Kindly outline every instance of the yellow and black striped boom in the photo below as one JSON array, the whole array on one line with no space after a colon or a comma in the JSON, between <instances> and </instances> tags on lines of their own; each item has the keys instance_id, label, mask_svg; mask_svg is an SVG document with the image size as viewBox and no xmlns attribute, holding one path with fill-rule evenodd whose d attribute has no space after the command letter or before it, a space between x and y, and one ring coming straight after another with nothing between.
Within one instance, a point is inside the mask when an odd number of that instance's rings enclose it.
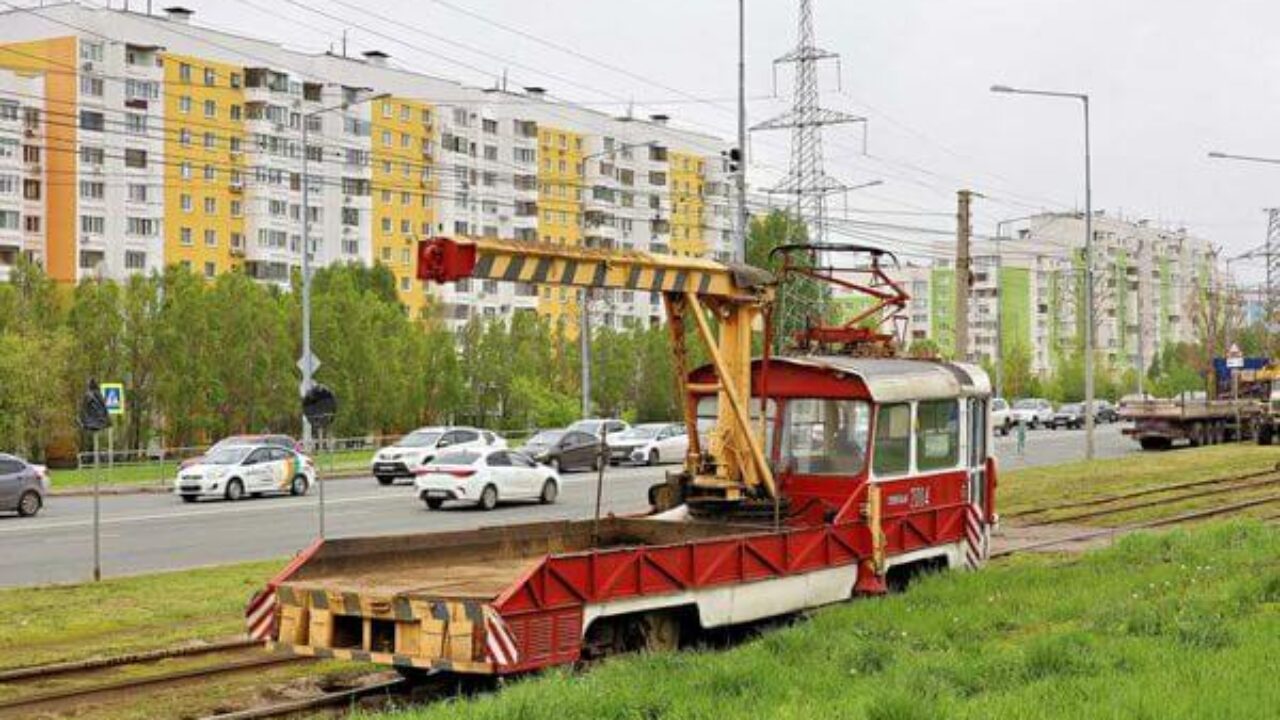
<instances>
[{"instance_id":1,"label":"yellow and black striped boom","mask_svg":"<svg viewBox=\"0 0 1280 720\"><path fill-rule=\"evenodd\" d=\"M456 240L447 238L438 238L422 242L419 249L418 278L441 282L470 278L552 285L672 293L691 292L700 297L727 298L754 301L774 282L769 273L747 266L732 266L701 258L665 256L637 251L608 250L493 239Z\"/></svg>"}]
</instances>

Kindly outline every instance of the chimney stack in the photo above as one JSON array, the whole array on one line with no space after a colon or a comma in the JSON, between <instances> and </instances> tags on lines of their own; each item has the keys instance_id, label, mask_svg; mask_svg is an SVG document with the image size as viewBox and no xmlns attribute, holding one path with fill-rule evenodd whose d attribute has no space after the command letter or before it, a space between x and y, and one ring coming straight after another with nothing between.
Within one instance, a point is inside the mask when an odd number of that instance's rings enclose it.
<instances>
[{"instance_id":1,"label":"chimney stack","mask_svg":"<svg viewBox=\"0 0 1280 720\"><path fill-rule=\"evenodd\" d=\"M370 50L362 53L368 64L379 67L387 67L389 55L381 50Z\"/></svg>"}]
</instances>

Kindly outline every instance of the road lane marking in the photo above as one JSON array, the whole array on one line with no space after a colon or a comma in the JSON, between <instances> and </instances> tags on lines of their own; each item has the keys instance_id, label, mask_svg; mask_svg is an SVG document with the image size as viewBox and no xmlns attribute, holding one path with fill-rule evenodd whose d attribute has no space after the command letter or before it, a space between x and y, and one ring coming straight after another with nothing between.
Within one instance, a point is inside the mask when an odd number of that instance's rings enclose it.
<instances>
[{"instance_id":1,"label":"road lane marking","mask_svg":"<svg viewBox=\"0 0 1280 720\"><path fill-rule=\"evenodd\" d=\"M237 503L214 509L177 511L115 517L106 516L101 519L101 526L129 524L162 520L251 514L287 510L316 505L315 496L303 498L283 498L273 502L269 499L244 501L248 506ZM71 520L38 525L26 524L0 528L0 534L34 533L57 530L92 527L92 518L80 520ZM350 504L374 502L385 500L416 502L417 498L411 493L391 495L386 493L326 499L325 507ZM562 478L561 485L568 486L593 484L595 480L594 476L579 478ZM645 479L641 477L614 478L620 481Z\"/></svg>"}]
</instances>

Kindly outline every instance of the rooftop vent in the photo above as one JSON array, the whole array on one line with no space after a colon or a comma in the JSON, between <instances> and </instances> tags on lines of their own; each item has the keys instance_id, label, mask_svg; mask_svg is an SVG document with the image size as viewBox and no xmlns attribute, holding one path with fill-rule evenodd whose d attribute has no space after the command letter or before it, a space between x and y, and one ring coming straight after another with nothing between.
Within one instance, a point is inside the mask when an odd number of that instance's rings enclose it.
<instances>
[{"instance_id":1,"label":"rooftop vent","mask_svg":"<svg viewBox=\"0 0 1280 720\"><path fill-rule=\"evenodd\" d=\"M163 9L168 20L174 22L184 24L189 24L190 18L195 12L187 8L179 6L172 6Z\"/></svg>"},{"instance_id":2,"label":"rooftop vent","mask_svg":"<svg viewBox=\"0 0 1280 720\"><path fill-rule=\"evenodd\" d=\"M363 56L369 64L380 67L386 67L389 56L387 53L379 50L370 50L362 53Z\"/></svg>"},{"instance_id":3,"label":"rooftop vent","mask_svg":"<svg viewBox=\"0 0 1280 720\"><path fill-rule=\"evenodd\" d=\"M546 93L546 89L538 86L526 86L524 89L526 94L533 97L543 97Z\"/></svg>"},{"instance_id":4,"label":"rooftop vent","mask_svg":"<svg viewBox=\"0 0 1280 720\"><path fill-rule=\"evenodd\" d=\"M660 125L666 125L670 118L667 114L650 114L649 119L654 123Z\"/></svg>"}]
</instances>

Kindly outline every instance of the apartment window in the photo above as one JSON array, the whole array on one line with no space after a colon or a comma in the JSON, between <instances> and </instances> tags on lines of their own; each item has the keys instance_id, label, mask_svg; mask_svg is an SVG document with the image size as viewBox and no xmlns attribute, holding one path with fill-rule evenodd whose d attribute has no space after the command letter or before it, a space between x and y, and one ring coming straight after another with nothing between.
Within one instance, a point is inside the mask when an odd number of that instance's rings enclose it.
<instances>
[{"instance_id":1,"label":"apartment window","mask_svg":"<svg viewBox=\"0 0 1280 720\"><path fill-rule=\"evenodd\" d=\"M665 186L667 181L666 177L666 173L653 171L649 173L649 184L657 186Z\"/></svg>"},{"instance_id":2,"label":"apartment window","mask_svg":"<svg viewBox=\"0 0 1280 720\"><path fill-rule=\"evenodd\" d=\"M25 231L28 233L39 233L41 229L41 220L40 216L32 215L25 215L24 220Z\"/></svg>"},{"instance_id":3,"label":"apartment window","mask_svg":"<svg viewBox=\"0 0 1280 720\"><path fill-rule=\"evenodd\" d=\"M518 147L513 149L513 157L516 162L525 163L532 163L536 162L536 151L531 148L522 148Z\"/></svg>"},{"instance_id":4,"label":"apartment window","mask_svg":"<svg viewBox=\"0 0 1280 720\"><path fill-rule=\"evenodd\" d=\"M187 63L181 63L179 66L179 78L182 83L190 83L192 76L192 67Z\"/></svg>"},{"instance_id":5,"label":"apartment window","mask_svg":"<svg viewBox=\"0 0 1280 720\"><path fill-rule=\"evenodd\" d=\"M102 78L85 75L82 75L80 79L80 92L82 96L93 97L102 97L104 93L104 82Z\"/></svg>"},{"instance_id":6,"label":"apartment window","mask_svg":"<svg viewBox=\"0 0 1280 720\"><path fill-rule=\"evenodd\" d=\"M181 177L185 180L190 180L192 177L192 164L189 162L182 162L179 167Z\"/></svg>"},{"instance_id":7,"label":"apartment window","mask_svg":"<svg viewBox=\"0 0 1280 720\"><path fill-rule=\"evenodd\" d=\"M79 125L81 129L100 132L104 129L105 123L103 113L95 111L81 110L79 116Z\"/></svg>"},{"instance_id":8,"label":"apartment window","mask_svg":"<svg viewBox=\"0 0 1280 720\"><path fill-rule=\"evenodd\" d=\"M230 247L233 249L239 249L243 247L243 237L242 233L236 232L232 232L230 235Z\"/></svg>"},{"instance_id":9,"label":"apartment window","mask_svg":"<svg viewBox=\"0 0 1280 720\"><path fill-rule=\"evenodd\" d=\"M134 236L140 236L147 237L154 236L158 233L159 223L159 219L138 217L126 217L126 234Z\"/></svg>"},{"instance_id":10,"label":"apartment window","mask_svg":"<svg viewBox=\"0 0 1280 720\"><path fill-rule=\"evenodd\" d=\"M410 235L412 232L412 225L410 220L406 219L402 219L400 222L400 232L405 235Z\"/></svg>"},{"instance_id":11,"label":"apartment window","mask_svg":"<svg viewBox=\"0 0 1280 720\"><path fill-rule=\"evenodd\" d=\"M341 222L343 226L356 227L360 226L360 212L358 208L344 207L341 210Z\"/></svg>"},{"instance_id":12,"label":"apartment window","mask_svg":"<svg viewBox=\"0 0 1280 720\"><path fill-rule=\"evenodd\" d=\"M143 184L129 183L127 190L127 197L130 202L146 203L148 194L147 185Z\"/></svg>"},{"instance_id":13,"label":"apartment window","mask_svg":"<svg viewBox=\"0 0 1280 720\"><path fill-rule=\"evenodd\" d=\"M146 269L146 253L141 251L127 250L125 253L125 266L126 270L139 271Z\"/></svg>"},{"instance_id":14,"label":"apartment window","mask_svg":"<svg viewBox=\"0 0 1280 720\"><path fill-rule=\"evenodd\" d=\"M494 119L484 119L482 122L482 131L487 134L496 134L498 130L498 122Z\"/></svg>"},{"instance_id":15,"label":"apartment window","mask_svg":"<svg viewBox=\"0 0 1280 720\"><path fill-rule=\"evenodd\" d=\"M82 250L79 254L79 268L89 270L95 269L104 262L104 254L100 251L96 251Z\"/></svg>"},{"instance_id":16,"label":"apartment window","mask_svg":"<svg viewBox=\"0 0 1280 720\"><path fill-rule=\"evenodd\" d=\"M240 73L234 72L230 74L230 86L233 88L240 88L242 85L242 77Z\"/></svg>"},{"instance_id":17,"label":"apartment window","mask_svg":"<svg viewBox=\"0 0 1280 720\"><path fill-rule=\"evenodd\" d=\"M216 134L212 132L205 132L203 139L204 140L203 144L205 149L212 149L216 147Z\"/></svg>"},{"instance_id":18,"label":"apartment window","mask_svg":"<svg viewBox=\"0 0 1280 720\"><path fill-rule=\"evenodd\" d=\"M383 233L388 234L392 233L392 222L391 218L387 217L383 217L381 220L381 229Z\"/></svg>"},{"instance_id":19,"label":"apartment window","mask_svg":"<svg viewBox=\"0 0 1280 720\"><path fill-rule=\"evenodd\" d=\"M210 164L206 164L203 169L203 176L205 181L215 181L217 176L216 168Z\"/></svg>"},{"instance_id":20,"label":"apartment window","mask_svg":"<svg viewBox=\"0 0 1280 720\"><path fill-rule=\"evenodd\" d=\"M237 200L232 200L230 203L230 215L233 217L240 217L243 213L243 206L241 201Z\"/></svg>"},{"instance_id":21,"label":"apartment window","mask_svg":"<svg viewBox=\"0 0 1280 720\"><path fill-rule=\"evenodd\" d=\"M387 118L392 117L392 103L388 100L384 100L381 104L381 109L382 117Z\"/></svg>"},{"instance_id":22,"label":"apartment window","mask_svg":"<svg viewBox=\"0 0 1280 720\"><path fill-rule=\"evenodd\" d=\"M205 68L203 73L205 86L212 86L216 84L216 75L213 69L209 68Z\"/></svg>"},{"instance_id":23,"label":"apartment window","mask_svg":"<svg viewBox=\"0 0 1280 720\"><path fill-rule=\"evenodd\" d=\"M100 147L82 146L80 150L80 159L82 164L94 166L100 166L104 164L105 158L104 150Z\"/></svg>"},{"instance_id":24,"label":"apartment window","mask_svg":"<svg viewBox=\"0 0 1280 720\"><path fill-rule=\"evenodd\" d=\"M103 43L86 41L82 40L80 46L80 59L92 62L99 62L103 61Z\"/></svg>"},{"instance_id":25,"label":"apartment window","mask_svg":"<svg viewBox=\"0 0 1280 720\"><path fill-rule=\"evenodd\" d=\"M229 108L229 116L231 120L236 121L242 120L242 106L238 104L232 104Z\"/></svg>"},{"instance_id":26,"label":"apartment window","mask_svg":"<svg viewBox=\"0 0 1280 720\"><path fill-rule=\"evenodd\" d=\"M16 156L19 144L16 139L0 138L0 158L12 158Z\"/></svg>"},{"instance_id":27,"label":"apartment window","mask_svg":"<svg viewBox=\"0 0 1280 720\"><path fill-rule=\"evenodd\" d=\"M40 180L28 179L23 181L23 193L24 199L31 200L39 200L41 197L41 184Z\"/></svg>"},{"instance_id":28,"label":"apartment window","mask_svg":"<svg viewBox=\"0 0 1280 720\"><path fill-rule=\"evenodd\" d=\"M381 134L381 140L383 145L388 147L392 145L392 133L388 130L383 130Z\"/></svg>"},{"instance_id":29,"label":"apartment window","mask_svg":"<svg viewBox=\"0 0 1280 720\"><path fill-rule=\"evenodd\" d=\"M183 227L180 230L180 244L185 247L191 247L193 244L191 228Z\"/></svg>"},{"instance_id":30,"label":"apartment window","mask_svg":"<svg viewBox=\"0 0 1280 720\"><path fill-rule=\"evenodd\" d=\"M242 151L242 138L235 136L231 136L229 139L229 151L233 153L238 153Z\"/></svg>"},{"instance_id":31,"label":"apartment window","mask_svg":"<svg viewBox=\"0 0 1280 720\"><path fill-rule=\"evenodd\" d=\"M180 145L184 147L190 146L191 142L191 134L189 129L184 127L179 130L179 136L178 140Z\"/></svg>"},{"instance_id":32,"label":"apartment window","mask_svg":"<svg viewBox=\"0 0 1280 720\"><path fill-rule=\"evenodd\" d=\"M209 215L216 214L217 210L217 200L213 197L206 197L204 200L204 212Z\"/></svg>"},{"instance_id":33,"label":"apartment window","mask_svg":"<svg viewBox=\"0 0 1280 720\"><path fill-rule=\"evenodd\" d=\"M213 100L206 100L204 103L204 116L208 118L215 118L217 115L217 103Z\"/></svg>"},{"instance_id":34,"label":"apartment window","mask_svg":"<svg viewBox=\"0 0 1280 720\"><path fill-rule=\"evenodd\" d=\"M104 197L105 184L103 182L91 181L82 181L79 183L80 191L80 197L83 199L102 200Z\"/></svg>"},{"instance_id":35,"label":"apartment window","mask_svg":"<svg viewBox=\"0 0 1280 720\"><path fill-rule=\"evenodd\" d=\"M125 153L125 166L131 168L147 168L147 153L145 150L130 148L126 148Z\"/></svg>"},{"instance_id":36,"label":"apartment window","mask_svg":"<svg viewBox=\"0 0 1280 720\"><path fill-rule=\"evenodd\" d=\"M17 230L20 226L19 214L17 211L3 210L0 213L0 230Z\"/></svg>"},{"instance_id":37,"label":"apartment window","mask_svg":"<svg viewBox=\"0 0 1280 720\"><path fill-rule=\"evenodd\" d=\"M215 277L216 273L216 265L213 261L208 261L204 263L204 274L206 278L211 278Z\"/></svg>"},{"instance_id":38,"label":"apartment window","mask_svg":"<svg viewBox=\"0 0 1280 720\"><path fill-rule=\"evenodd\" d=\"M412 139L410 135L406 133L400 133L400 144L402 148L407 148L411 147Z\"/></svg>"},{"instance_id":39,"label":"apartment window","mask_svg":"<svg viewBox=\"0 0 1280 720\"><path fill-rule=\"evenodd\" d=\"M0 175L0 195L11 196L16 195L18 178L16 175Z\"/></svg>"},{"instance_id":40,"label":"apartment window","mask_svg":"<svg viewBox=\"0 0 1280 720\"><path fill-rule=\"evenodd\" d=\"M485 145L483 149L483 156L485 160L496 161L498 160L498 155L499 151L497 146L493 145Z\"/></svg>"},{"instance_id":41,"label":"apartment window","mask_svg":"<svg viewBox=\"0 0 1280 720\"><path fill-rule=\"evenodd\" d=\"M206 247L215 248L218 244L217 231L213 229L206 229L204 232L204 242Z\"/></svg>"},{"instance_id":42,"label":"apartment window","mask_svg":"<svg viewBox=\"0 0 1280 720\"><path fill-rule=\"evenodd\" d=\"M185 193L180 195L180 206L182 211L188 213L192 212L193 208L193 203L191 195Z\"/></svg>"},{"instance_id":43,"label":"apartment window","mask_svg":"<svg viewBox=\"0 0 1280 720\"><path fill-rule=\"evenodd\" d=\"M342 253L349 255L359 255L359 241L355 239L348 239L344 238L341 243Z\"/></svg>"},{"instance_id":44,"label":"apartment window","mask_svg":"<svg viewBox=\"0 0 1280 720\"><path fill-rule=\"evenodd\" d=\"M102 235L105 231L105 219L103 216L81 215L80 220L81 233L88 235Z\"/></svg>"}]
</instances>

